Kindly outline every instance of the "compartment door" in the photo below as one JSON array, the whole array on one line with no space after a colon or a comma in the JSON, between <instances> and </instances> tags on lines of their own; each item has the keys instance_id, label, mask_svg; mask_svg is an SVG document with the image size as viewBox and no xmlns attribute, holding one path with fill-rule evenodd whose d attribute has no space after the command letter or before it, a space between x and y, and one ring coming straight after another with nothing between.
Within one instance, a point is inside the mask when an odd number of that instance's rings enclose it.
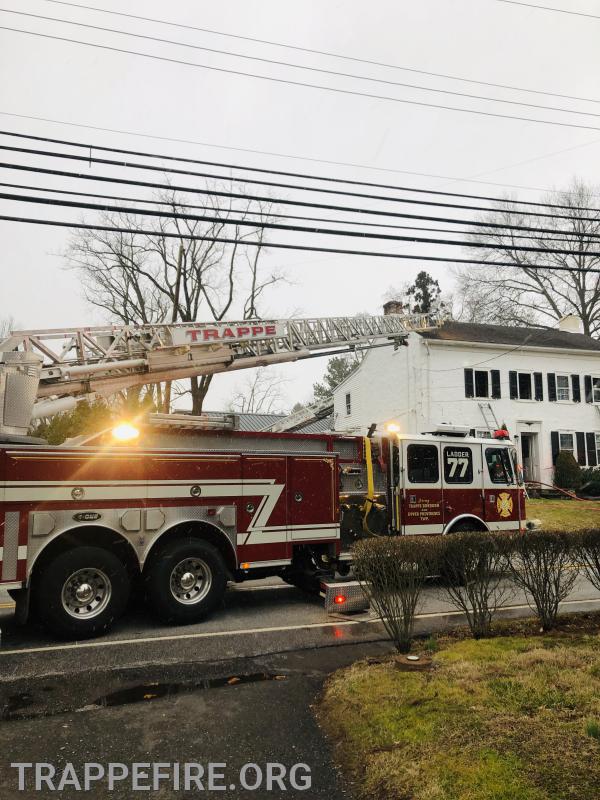
<instances>
[{"instance_id":1,"label":"compartment door","mask_svg":"<svg viewBox=\"0 0 600 800\"><path fill-rule=\"evenodd\" d=\"M295 457L290 457L289 465L290 475L288 501L290 512L290 533L292 542L329 540L339 538L339 503L337 485L337 472L336 459L332 457Z\"/></svg>"}]
</instances>

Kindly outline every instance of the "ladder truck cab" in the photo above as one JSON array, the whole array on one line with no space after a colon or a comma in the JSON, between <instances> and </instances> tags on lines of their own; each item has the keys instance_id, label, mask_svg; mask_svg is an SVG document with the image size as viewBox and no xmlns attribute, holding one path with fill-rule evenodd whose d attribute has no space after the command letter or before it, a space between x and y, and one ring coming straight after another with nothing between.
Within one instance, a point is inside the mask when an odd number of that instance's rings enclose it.
<instances>
[{"instance_id":1,"label":"ladder truck cab","mask_svg":"<svg viewBox=\"0 0 600 800\"><path fill-rule=\"evenodd\" d=\"M341 596L334 581L349 574L354 542L368 535L445 534L460 530L518 530L523 519L522 492L516 481L514 449L508 440L485 440L441 433L370 438L331 434L310 435L201 429L157 419L142 427L133 443L119 444L110 431L84 446L51 447L4 436L0 449L0 586L11 590L23 620L28 610L59 635L78 639L103 632L124 612L130 595L142 593L160 619L173 623L197 622L222 604L227 583L275 575L301 588L325 591L329 606L353 590L348 586Z\"/></svg>"}]
</instances>

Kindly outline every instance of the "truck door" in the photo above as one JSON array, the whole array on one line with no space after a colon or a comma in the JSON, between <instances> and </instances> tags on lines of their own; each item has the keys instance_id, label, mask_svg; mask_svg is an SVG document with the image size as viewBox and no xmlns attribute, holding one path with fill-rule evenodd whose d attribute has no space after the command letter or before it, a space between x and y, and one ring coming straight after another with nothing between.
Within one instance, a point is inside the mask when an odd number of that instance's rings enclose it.
<instances>
[{"instance_id":1,"label":"truck door","mask_svg":"<svg viewBox=\"0 0 600 800\"><path fill-rule=\"evenodd\" d=\"M485 505L485 519L490 530L515 530L519 528L519 490L515 476L508 446L484 446L484 483Z\"/></svg>"},{"instance_id":2,"label":"truck door","mask_svg":"<svg viewBox=\"0 0 600 800\"><path fill-rule=\"evenodd\" d=\"M242 470L243 488L238 517L238 553L241 561L264 561L290 558L291 550L288 533L287 457L272 455L243 455L242 460Z\"/></svg>"},{"instance_id":3,"label":"truck door","mask_svg":"<svg viewBox=\"0 0 600 800\"><path fill-rule=\"evenodd\" d=\"M290 473L288 501L290 509L290 527L291 541L295 543L306 541L316 541L339 538L339 501L337 485L337 461L335 457L307 457L295 456L290 458Z\"/></svg>"},{"instance_id":4,"label":"truck door","mask_svg":"<svg viewBox=\"0 0 600 800\"><path fill-rule=\"evenodd\" d=\"M402 480L403 500L401 506L403 529L404 534L429 534L442 533L444 525L443 504L443 494L440 465L440 447L438 443L414 443L403 441L402 446Z\"/></svg>"},{"instance_id":5,"label":"truck door","mask_svg":"<svg viewBox=\"0 0 600 800\"><path fill-rule=\"evenodd\" d=\"M444 512L444 525L446 526L455 519L462 516L475 516L483 520L485 517L483 491L483 482L481 446L458 443L456 445L442 444L443 482Z\"/></svg>"}]
</instances>

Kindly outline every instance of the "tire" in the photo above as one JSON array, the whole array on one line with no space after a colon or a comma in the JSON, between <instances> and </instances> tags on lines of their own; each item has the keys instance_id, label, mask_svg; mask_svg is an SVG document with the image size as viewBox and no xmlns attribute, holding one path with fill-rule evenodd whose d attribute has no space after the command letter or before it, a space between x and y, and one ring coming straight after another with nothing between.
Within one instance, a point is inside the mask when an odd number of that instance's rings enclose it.
<instances>
[{"instance_id":1,"label":"tire","mask_svg":"<svg viewBox=\"0 0 600 800\"><path fill-rule=\"evenodd\" d=\"M34 584L34 592L37 615L41 622L62 638L81 639L97 636L107 631L124 612L128 602L130 590L130 581L126 567L114 553L100 547L80 546L61 553L40 568L40 573Z\"/></svg>"},{"instance_id":2,"label":"tire","mask_svg":"<svg viewBox=\"0 0 600 800\"><path fill-rule=\"evenodd\" d=\"M201 539L189 538L168 541L154 555L145 575L145 583L146 595L157 616L164 622L173 624L188 624L200 621L210 615L223 600L227 582L227 570L221 555L215 547Z\"/></svg>"}]
</instances>

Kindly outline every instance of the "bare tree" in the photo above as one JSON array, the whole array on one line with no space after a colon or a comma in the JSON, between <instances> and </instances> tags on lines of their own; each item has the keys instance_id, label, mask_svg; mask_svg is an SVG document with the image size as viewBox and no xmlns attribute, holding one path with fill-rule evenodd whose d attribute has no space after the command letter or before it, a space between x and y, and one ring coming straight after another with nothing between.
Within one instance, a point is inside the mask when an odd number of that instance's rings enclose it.
<instances>
[{"instance_id":1,"label":"bare tree","mask_svg":"<svg viewBox=\"0 0 600 800\"><path fill-rule=\"evenodd\" d=\"M258 368L246 377L243 383L235 387L234 394L230 406L231 411L242 413L277 413L282 410L284 403L284 395L283 390L285 385L288 381L279 373L272 368Z\"/></svg>"},{"instance_id":2,"label":"bare tree","mask_svg":"<svg viewBox=\"0 0 600 800\"><path fill-rule=\"evenodd\" d=\"M589 254L598 251L598 240L589 240L589 234L600 234L600 218L595 189L580 182L574 182L570 190L554 192L546 198L545 203L559 205L561 209L544 206L534 216L524 217L516 212L518 206L508 198L499 209L482 219L488 223L501 224L500 228L484 227L471 237L474 241L503 244L508 250L484 249L476 252L485 261L506 261L510 266L481 266L460 269L457 273L457 287L455 298L462 307L461 318L469 321L549 327L554 327L559 319L568 314L575 314L581 318L585 335L600 335L600 275L590 271L600 266L600 257ZM519 237L519 232L509 229L509 225L524 225L535 229L546 228L550 233L527 232L528 239ZM517 245L540 247L543 251L538 253L516 250ZM573 256L548 252L554 248L578 251ZM568 271L551 270L551 267L567 267Z\"/></svg>"},{"instance_id":3,"label":"bare tree","mask_svg":"<svg viewBox=\"0 0 600 800\"><path fill-rule=\"evenodd\" d=\"M264 230L259 224L272 215L271 204L222 198L214 194L185 196L169 190L156 195L156 200L174 214L212 217L214 221L174 218L141 218L135 215L106 213L104 223L113 227L151 230L152 234L105 231L88 231L74 234L68 255L71 266L79 270L87 300L123 323L189 322L201 319L219 320L236 313L246 319L257 316L257 302L267 288L283 280L283 275L276 270L266 273L260 269L260 258L266 245ZM212 375L190 378L192 413L199 414L212 380ZM215 192L229 186L212 182L207 188ZM251 221L257 225L241 226L243 221ZM232 243L214 240L231 239Z\"/></svg>"},{"instance_id":4,"label":"bare tree","mask_svg":"<svg viewBox=\"0 0 600 800\"><path fill-rule=\"evenodd\" d=\"M8 316L0 319L0 341L8 337L10 333L16 326L15 320L12 316Z\"/></svg>"}]
</instances>

